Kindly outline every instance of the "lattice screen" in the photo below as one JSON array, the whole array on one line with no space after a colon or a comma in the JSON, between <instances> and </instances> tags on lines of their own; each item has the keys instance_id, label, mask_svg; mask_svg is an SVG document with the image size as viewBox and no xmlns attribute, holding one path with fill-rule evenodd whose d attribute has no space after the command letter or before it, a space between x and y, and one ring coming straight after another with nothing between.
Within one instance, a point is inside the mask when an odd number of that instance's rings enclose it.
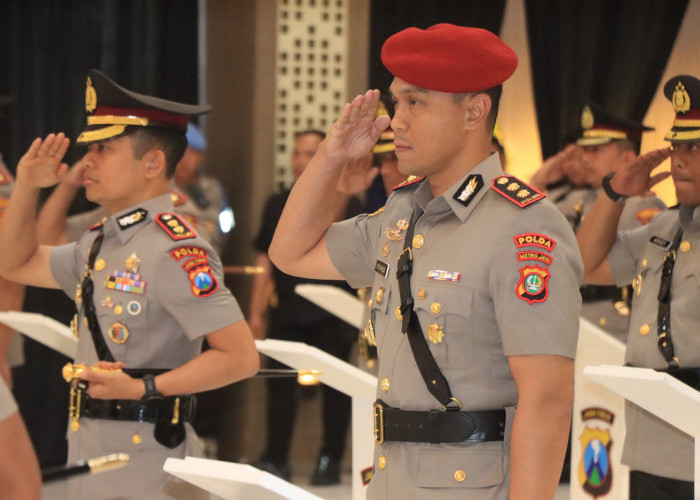
<instances>
[{"instance_id":1,"label":"lattice screen","mask_svg":"<svg viewBox=\"0 0 700 500\"><path fill-rule=\"evenodd\" d=\"M348 0L277 0L276 96L275 110L275 165L274 178L276 185L289 186L294 180L289 166L295 132L310 129L328 130L340 113L346 101L347 41L347 30Z\"/></svg>"}]
</instances>

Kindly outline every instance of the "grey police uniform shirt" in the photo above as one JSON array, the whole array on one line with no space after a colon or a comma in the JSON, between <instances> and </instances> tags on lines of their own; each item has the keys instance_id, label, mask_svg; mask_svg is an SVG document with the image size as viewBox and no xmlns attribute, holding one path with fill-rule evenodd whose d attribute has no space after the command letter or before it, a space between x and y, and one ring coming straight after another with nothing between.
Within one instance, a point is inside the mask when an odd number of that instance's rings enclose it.
<instances>
[{"instance_id":1,"label":"grey police uniform shirt","mask_svg":"<svg viewBox=\"0 0 700 500\"><path fill-rule=\"evenodd\" d=\"M2 422L13 414L17 412L17 406L15 401L11 393L4 380L0 377L0 422Z\"/></svg>"},{"instance_id":2,"label":"grey police uniform shirt","mask_svg":"<svg viewBox=\"0 0 700 500\"><path fill-rule=\"evenodd\" d=\"M633 303L625 361L633 366L658 369L666 368L666 363L657 346L658 340L657 329L658 295L664 258L679 226L683 228L682 241L690 245L681 244L673 271L671 290L671 335L676 355L682 367L700 367L700 338L697 334L700 324L700 271L698 255L700 251L700 214L698 209L682 206L678 209L665 210L655 217L650 224L632 231L618 233L616 241L608 256L614 279L618 285L633 284ZM626 422L626 436L621 460L632 469L671 478L689 481L694 480L694 445L691 437L635 405L627 402L625 414Z\"/></svg>"},{"instance_id":3,"label":"grey police uniform shirt","mask_svg":"<svg viewBox=\"0 0 700 500\"><path fill-rule=\"evenodd\" d=\"M375 446L374 473L367 494L368 499L420 498L425 499L506 498L508 494L509 443L517 391L507 360L508 355L549 354L574 357L577 341L582 263L573 232L560 213L545 198L522 209L488 186L502 172L497 155L492 155L434 200L427 180L394 190L383 211L334 224L327 233L327 247L333 263L352 287L373 286L372 320L378 348L379 364L377 397L392 407L408 410L433 410L442 407L425 386L396 313L401 301L395 274L397 259L403 248L404 223L418 207L424 211L415 228L411 290L418 319L432 354L464 411L507 408L506 441L464 445L387 442ZM469 181L480 175L483 184L475 193L469 197ZM466 207L452 196L468 199Z\"/></svg>"},{"instance_id":4,"label":"grey police uniform shirt","mask_svg":"<svg viewBox=\"0 0 700 500\"><path fill-rule=\"evenodd\" d=\"M172 369L184 364L200 354L203 336L243 319L243 315L235 299L224 285L221 261L206 241L184 227L174 215L171 196L167 193L109 217L104 224L104 238L93 272L95 309L102 333L115 359L125 363L126 368ZM78 432L69 431L69 462L124 451L132 456L129 467L100 476L78 477L71 481L71 498L97 499L126 498L198 498L200 494L161 469L167 457L202 456L193 428L186 423L186 440L173 450L162 446L153 438L154 424L81 418ZM88 252L99 231L94 229L85 233L79 241L52 249L50 258L52 274L65 292L73 299L86 266ZM81 316L76 362L84 362L89 366L98 360L91 336ZM141 443L135 444L131 438L136 434L142 437ZM167 230L158 222L160 214L168 214L160 218ZM137 269L126 264L138 262Z\"/></svg>"},{"instance_id":5,"label":"grey police uniform shirt","mask_svg":"<svg viewBox=\"0 0 700 500\"><path fill-rule=\"evenodd\" d=\"M629 326L629 308L624 301L601 300L595 301L583 302L580 315L621 341L625 343ZM643 197L636 196L627 200L618 224L618 231L627 231L641 226L648 223L654 216L666 207L663 201L655 196ZM602 191L601 189L587 188L574 189L555 204L569 221L575 231L583 218L589 211Z\"/></svg>"}]
</instances>

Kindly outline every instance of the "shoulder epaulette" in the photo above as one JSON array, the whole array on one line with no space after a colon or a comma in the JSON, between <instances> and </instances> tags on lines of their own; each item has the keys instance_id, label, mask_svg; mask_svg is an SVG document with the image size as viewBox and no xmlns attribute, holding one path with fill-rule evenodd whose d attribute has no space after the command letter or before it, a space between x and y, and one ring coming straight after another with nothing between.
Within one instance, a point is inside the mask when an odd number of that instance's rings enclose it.
<instances>
[{"instance_id":1,"label":"shoulder epaulette","mask_svg":"<svg viewBox=\"0 0 700 500\"><path fill-rule=\"evenodd\" d=\"M2 164L1 160L0 162L0 185L4 185L9 184L13 181L13 178L11 174L6 170Z\"/></svg>"},{"instance_id":2,"label":"shoulder epaulette","mask_svg":"<svg viewBox=\"0 0 700 500\"><path fill-rule=\"evenodd\" d=\"M167 234L174 240L180 240L194 238L198 235L177 215L172 213L161 213L156 216L156 221L160 227L164 229Z\"/></svg>"},{"instance_id":3,"label":"shoulder epaulette","mask_svg":"<svg viewBox=\"0 0 700 500\"><path fill-rule=\"evenodd\" d=\"M545 198L546 195L512 175L502 175L492 179L491 188L499 194L521 208L523 208L540 200Z\"/></svg>"},{"instance_id":4,"label":"shoulder epaulette","mask_svg":"<svg viewBox=\"0 0 700 500\"><path fill-rule=\"evenodd\" d=\"M393 191L399 190L411 185L416 184L421 182L426 178L424 177L409 176L406 180L402 182L393 188Z\"/></svg>"},{"instance_id":5,"label":"shoulder epaulette","mask_svg":"<svg viewBox=\"0 0 700 500\"><path fill-rule=\"evenodd\" d=\"M171 199L175 207L180 206L184 204L188 201L188 197L182 193L177 190L173 189L170 193L171 195Z\"/></svg>"}]
</instances>

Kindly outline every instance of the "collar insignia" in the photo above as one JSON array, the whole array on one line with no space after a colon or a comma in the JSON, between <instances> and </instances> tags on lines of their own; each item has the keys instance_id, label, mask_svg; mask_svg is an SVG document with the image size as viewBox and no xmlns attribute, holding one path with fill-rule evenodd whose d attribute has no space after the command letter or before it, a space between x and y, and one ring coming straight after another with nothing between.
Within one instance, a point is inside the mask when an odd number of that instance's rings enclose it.
<instances>
[{"instance_id":1,"label":"collar insignia","mask_svg":"<svg viewBox=\"0 0 700 500\"><path fill-rule=\"evenodd\" d=\"M117 220L119 227L123 230L138 223L145 221L148 213L146 210L140 208L133 211L118 218Z\"/></svg>"},{"instance_id":2,"label":"collar insignia","mask_svg":"<svg viewBox=\"0 0 700 500\"><path fill-rule=\"evenodd\" d=\"M465 206L468 206L471 201L483 186L483 180L480 174L476 174L469 176L453 195L453 198Z\"/></svg>"}]
</instances>

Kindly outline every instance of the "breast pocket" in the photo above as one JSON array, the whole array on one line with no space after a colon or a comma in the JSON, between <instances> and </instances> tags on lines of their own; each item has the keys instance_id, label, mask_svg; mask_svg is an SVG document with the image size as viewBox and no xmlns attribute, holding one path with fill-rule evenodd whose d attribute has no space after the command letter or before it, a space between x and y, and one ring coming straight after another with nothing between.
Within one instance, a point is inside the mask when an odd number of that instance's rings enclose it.
<instances>
[{"instance_id":1,"label":"breast pocket","mask_svg":"<svg viewBox=\"0 0 700 500\"><path fill-rule=\"evenodd\" d=\"M436 360L442 366L449 368L458 368L463 367L470 362L472 355L472 314L473 288L441 287L433 286L427 292L426 300L417 300L415 308L422 326L429 346Z\"/></svg>"},{"instance_id":2,"label":"breast pocket","mask_svg":"<svg viewBox=\"0 0 700 500\"><path fill-rule=\"evenodd\" d=\"M145 334L147 321L148 303L144 295L121 293L109 294L110 299L102 299L97 305L98 318L103 335L112 354L116 360L132 363L139 362L141 358L148 353L148 340L149 336Z\"/></svg>"}]
</instances>

